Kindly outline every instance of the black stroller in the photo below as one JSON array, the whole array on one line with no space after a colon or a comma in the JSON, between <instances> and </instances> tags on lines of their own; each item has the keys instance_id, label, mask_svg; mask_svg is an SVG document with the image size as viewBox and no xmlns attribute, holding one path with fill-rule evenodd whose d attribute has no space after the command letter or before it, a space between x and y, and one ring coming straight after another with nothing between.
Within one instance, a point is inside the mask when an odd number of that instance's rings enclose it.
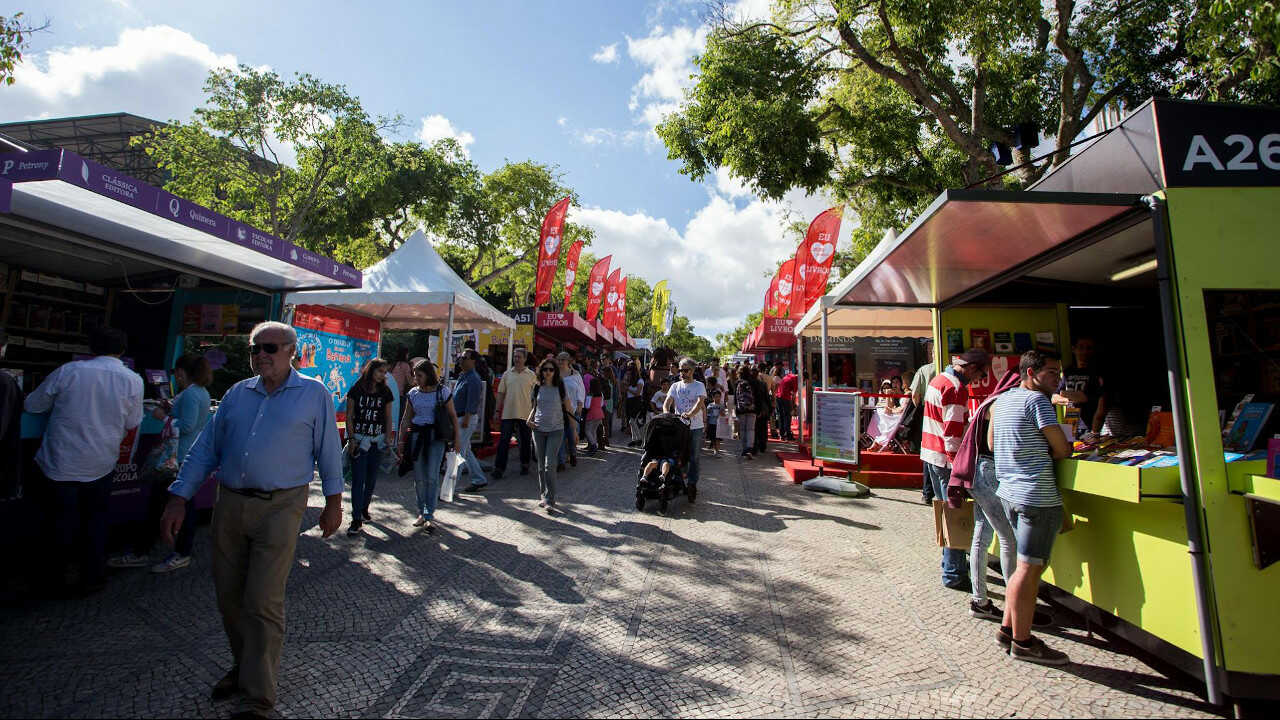
<instances>
[{"instance_id":1,"label":"black stroller","mask_svg":"<svg viewBox=\"0 0 1280 720\"><path fill-rule=\"evenodd\" d=\"M691 449L691 434L688 425L678 414L666 413L653 417L646 427L636 493L636 510L643 510L649 499L658 499L660 512L665 512L671 499L681 493L686 494L691 503L696 498L696 486L685 484L684 474L688 466ZM645 468L651 461L656 461L659 466L646 475ZM661 471L663 461L670 461L671 467L665 477Z\"/></svg>"}]
</instances>

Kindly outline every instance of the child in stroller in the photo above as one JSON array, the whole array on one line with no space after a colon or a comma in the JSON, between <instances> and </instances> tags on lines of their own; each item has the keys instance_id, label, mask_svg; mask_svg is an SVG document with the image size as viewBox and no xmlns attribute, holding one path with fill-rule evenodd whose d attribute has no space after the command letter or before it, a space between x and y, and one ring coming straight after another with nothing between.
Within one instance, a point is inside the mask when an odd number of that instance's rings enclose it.
<instances>
[{"instance_id":1,"label":"child in stroller","mask_svg":"<svg viewBox=\"0 0 1280 720\"><path fill-rule=\"evenodd\" d=\"M651 419L645 429L644 448L636 491L636 510L643 510L648 499L658 498L660 511L665 513L671 498L680 493L685 493L691 503L696 498L696 485L685 485L684 474L689 462L691 436L688 425L677 413L663 413Z\"/></svg>"}]
</instances>

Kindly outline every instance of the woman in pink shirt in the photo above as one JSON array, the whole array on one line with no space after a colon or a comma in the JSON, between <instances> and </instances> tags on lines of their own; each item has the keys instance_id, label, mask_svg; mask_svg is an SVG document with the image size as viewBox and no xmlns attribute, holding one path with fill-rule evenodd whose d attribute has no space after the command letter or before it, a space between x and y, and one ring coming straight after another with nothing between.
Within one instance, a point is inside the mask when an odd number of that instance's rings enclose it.
<instances>
[{"instance_id":1,"label":"woman in pink shirt","mask_svg":"<svg viewBox=\"0 0 1280 720\"><path fill-rule=\"evenodd\" d=\"M586 427L585 434L588 445L587 454L594 454L598 449L597 436L601 423L605 416L603 406L604 402L601 378L594 377L590 379L585 407L585 413Z\"/></svg>"}]
</instances>

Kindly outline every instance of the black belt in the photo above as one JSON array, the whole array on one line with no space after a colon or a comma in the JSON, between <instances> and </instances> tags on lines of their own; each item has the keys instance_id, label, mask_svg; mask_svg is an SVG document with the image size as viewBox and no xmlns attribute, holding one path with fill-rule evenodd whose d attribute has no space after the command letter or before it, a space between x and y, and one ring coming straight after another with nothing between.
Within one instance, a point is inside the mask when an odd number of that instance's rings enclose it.
<instances>
[{"instance_id":1,"label":"black belt","mask_svg":"<svg viewBox=\"0 0 1280 720\"><path fill-rule=\"evenodd\" d=\"M270 501L273 497L275 491L268 491L255 488L234 488L222 483L221 488L233 493L247 497Z\"/></svg>"}]
</instances>

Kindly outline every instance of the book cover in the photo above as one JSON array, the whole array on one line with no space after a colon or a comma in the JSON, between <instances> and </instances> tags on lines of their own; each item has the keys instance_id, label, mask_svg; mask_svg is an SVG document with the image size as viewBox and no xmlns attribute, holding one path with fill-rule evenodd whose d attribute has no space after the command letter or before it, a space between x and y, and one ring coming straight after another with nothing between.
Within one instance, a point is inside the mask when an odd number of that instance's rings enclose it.
<instances>
[{"instance_id":1,"label":"book cover","mask_svg":"<svg viewBox=\"0 0 1280 720\"><path fill-rule=\"evenodd\" d=\"M1032 350L1034 346L1031 333L1020 332L1014 334L1014 352L1020 355L1028 351Z\"/></svg>"},{"instance_id":2,"label":"book cover","mask_svg":"<svg viewBox=\"0 0 1280 720\"><path fill-rule=\"evenodd\" d=\"M1270 438L1267 444L1267 467L1266 476L1273 478L1278 478L1277 472L1280 472L1280 438Z\"/></svg>"},{"instance_id":3,"label":"book cover","mask_svg":"<svg viewBox=\"0 0 1280 720\"><path fill-rule=\"evenodd\" d=\"M1013 342L1012 333L1008 332L996 332L993 337L994 345L994 352L1000 354L1009 354L1013 353L1014 346Z\"/></svg>"},{"instance_id":4,"label":"book cover","mask_svg":"<svg viewBox=\"0 0 1280 720\"><path fill-rule=\"evenodd\" d=\"M948 353L958 354L964 352L963 334L963 330L959 328L950 328L946 330L947 350Z\"/></svg>"},{"instance_id":5,"label":"book cover","mask_svg":"<svg viewBox=\"0 0 1280 720\"><path fill-rule=\"evenodd\" d=\"M988 352L992 352L991 337L990 329L970 329L970 347L986 350Z\"/></svg>"},{"instance_id":6,"label":"book cover","mask_svg":"<svg viewBox=\"0 0 1280 720\"><path fill-rule=\"evenodd\" d=\"M1223 426L1223 437L1224 441L1230 435L1239 416L1244 406L1253 400L1254 394L1250 393L1243 396L1237 404Z\"/></svg>"},{"instance_id":7,"label":"book cover","mask_svg":"<svg viewBox=\"0 0 1280 720\"><path fill-rule=\"evenodd\" d=\"M1165 454L1158 454L1153 457L1137 465L1141 468L1175 467L1179 464L1176 454L1167 455Z\"/></svg>"},{"instance_id":8,"label":"book cover","mask_svg":"<svg viewBox=\"0 0 1280 720\"><path fill-rule=\"evenodd\" d=\"M1273 403L1251 402L1244 405L1234 423L1226 443L1226 447L1233 451L1244 453L1251 451L1256 444L1274 408Z\"/></svg>"},{"instance_id":9,"label":"book cover","mask_svg":"<svg viewBox=\"0 0 1280 720\"><path fill-rule=\"evenodd\" d=\"M1035 341L1036 349L1043 352L1057 352L1057 348L1056 337L1053 331L1037 331L1035 335Z\"/></svg>"}]
</instances>

